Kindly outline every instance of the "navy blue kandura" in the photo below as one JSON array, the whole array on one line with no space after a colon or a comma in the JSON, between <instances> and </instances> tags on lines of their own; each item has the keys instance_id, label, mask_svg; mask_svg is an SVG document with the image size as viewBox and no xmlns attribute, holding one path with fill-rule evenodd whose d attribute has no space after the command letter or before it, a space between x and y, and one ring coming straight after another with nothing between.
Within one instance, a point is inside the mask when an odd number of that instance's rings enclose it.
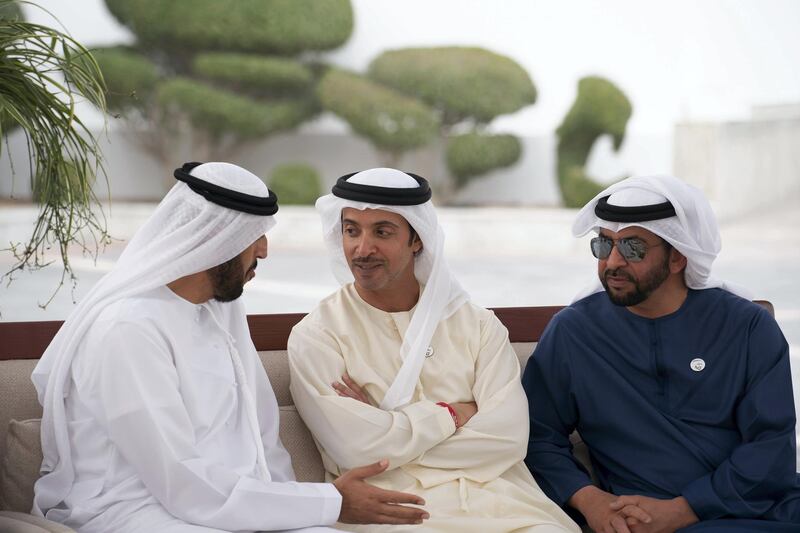
<instances>
[{"instance_id":1,"label":"navy blue kandura","mask_svg":"<svg viewBox=\"0 0 800 533\"><path fill-rule=\"evenodd\" d=\"M577 490L591 483L591 478L572 455L568 435L576 428L588 446L601 489L619 495L636 494L665 499L683 495L702 522L681 531L800 531L800 477L796 472L795 417L788 346L775 320L764 308L721 289L689 290L687 298L677 312L655 319L644 318L611 303L604 291L584 298L558 313L549 324L525 370L523 382L530 403L531 431L526 463L545 493L563 507Z\"/></svg>"}]
</instances>

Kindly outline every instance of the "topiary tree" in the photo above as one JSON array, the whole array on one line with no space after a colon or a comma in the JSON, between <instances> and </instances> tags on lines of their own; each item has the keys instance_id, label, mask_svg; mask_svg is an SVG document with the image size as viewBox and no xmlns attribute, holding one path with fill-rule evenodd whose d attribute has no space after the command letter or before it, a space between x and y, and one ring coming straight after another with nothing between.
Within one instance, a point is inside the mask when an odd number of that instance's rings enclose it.
<instances>
[{"instance_id":1,"label":"topiary tree","mask_svg":"<svg viewBox=\"0 0 800 533\"><path fill-rule=\"evenodd\" d=\"M136 35L137 41L132 47L115 47L97 50L95 54L109 84L109 107L130 122L139 142L167 168L173 167L176 149L188 138L194 159L231 159L250 142L293 128L319 112L315 88L323 69L314 59L313 52L337 48L349 38L353 27L353 13L349 0L148 0L105 0L110 12Z\"/></svg>"},{"instance_id":2,"label":"topiary tree","mask_svg":"<svg viewBox=\"0 0 800 533\"><path fill-rule=\"evenodd\" d=\"M626 95L610 81L599 77L585 77L579 81L576 100L557 130L558 142L557 150L558 168L558 179L564 203L567 207L581 207L605 188L586 175L585 166L593 145L600 136L607 134L612 136L614 149L618 151L624 140L627 123L632 113L632 107Z\"/></svg>"},{"instance_id":3,"label":"topiary tree","mask_svg":"<svg viewBox=\"0 0 800 533\"><path fill-rule=\"evenodd\" d=\"M370 63L367 75L372 79L406 94L415 96L441 113L443 127L450 127L465 121L472 121L479 124L487 124L499 115L512 113L535 102L537 95L535 87L527 72L517 63L508 57L481 48L471 47L441 47L437 48L411 48L384 52Z\"/></svg>"},{"instance_id":4,"label":"topiary tree","mask_svg":"<svg viewBox=\"0 0 800 533\"><path fill-rule=\"evenodd\" d=\"M98 173L103 174L102 157L96 139L75 112L76 101L87 99L103 111L105 86L98 66L84 47L63 31L24 21L17 5L7 0L0 0L0 127L0 137L6 136L12 128L19 128L26 137L34 197L39 207L38 217L30 238L25 243L11 243L10 251L16 260L11 269L0 277L12 279L15 272L44 267L53 260L45 256L46 250L55 246L64 265L59 288L68 276L75 282L67 251L72 244L94 253L108 238L101 212L95 211L97 201L92 186ZM0 150L5 141L0 138Z\"/></svg>"},{"instance_id":5,"label":"topiary tree","mask_svg":"<svg viewBox=\"0 0 800 533\"><path fill-rule=\"evenodd\" d=\"M446 142L454 128L466 129L469 133L447 141L446 165L454 178L435 181L439 201L447 201L454 190L492 169L513 164L521 156L521 145L507 136L492 136L482 133L486 125L499 115L514 112L535 102L536 90L527 73L514 60L481 48L442 47L404 49L385 52L371 62L366 79L355 74L336 71L327 74L319 90L322 106L346 120L355 132L365 137L384 154L388 165L393 166L403 152L424 146L436 138ZM482 158L468 152L479 145Z\"/></svg>"},{"instance_id":6,"label":"topiary tree","mask_svg":"<svg viewBox=\"0 0 800 533\"><path fill-rule=\"evenodd\" d=\"M457 186L462 186L474 177L482 175L491 170L512 165L518 160L522 152L522 148L519 139L512 135L490 135L474 132L451 137L448 141L446 156L447 165L456 181Z\"/></svg>"},{"instance_id":7,"label":"topiary tree","mask_svg":"<svg viewBox=\"0 0 800 533\"><path fill-rule=\"evenodd\" d=\"M440 117L440 138L447 140L455 128L468 130L468 134L448 140L446 159L448 169L455 179L451 182L438 184L439 194L446 196L471 180L499 167L513 165L521 155L521 144L507 135L491 136L484 133L485 127L498 116L515 112L524 107L535 103L537 95L536 89L528 73L512 59L485 49L473 47L441 47L437 48L413 48L385 52L372 61L368 70L369 78L409 96L413 96L434 109ZM485 160L478 157L470 149L479 149Z\"/></svg>"},{"instance_id":8,"label":"topiary tree","mask_svg":"<svg viewBox=\"0 0 800 533\"><path fill-rule=\"evenodd\" d=\"M153 92L160 77L156 66L150 61L131 48L121 46L94 50L93 55L103 71L107 87L106 100L108 108L118 113L124 113L140 110Z\"/></svg>"},{"instance_id":9,"label":"topiary tree","mask_svg":"<svg viewBox=\"0 0 800 533\"><path fill-rule=\"evenodd\" d=\"M277 165L270 176L269 187L277 196L281 204L294 205L313 205L321 194L321 185L319 173L312 167L306 164L298 163Z\"/></svg>"},{"instance_id":10,"label":"topiary tree","mask_svg":"<svg viewBox=\"0 0 800 533\"><path fill-rule=\"evenodd\" d=\"M219 50L261 54L267 53L281 56L292 56L308 51L333 49L344 43L352 33L354 15L348 0L171 0L167 2L160 0L105 0L111 14L135 33L142 48L148 50L163 50L173 54L183 55L187 61L199 50Z\"/></svg>"},{"instance_id":11,"label":"topiary tree","mask_svg":"<svg viewBox=\"0 0 800 533\"><path fill-rule=\"evenodd\" d=\"M354 131L370 140L382 152L385 166L397 166L397 161L403 152L427 145L435 138L440 124L433 110L416 99L411 98L356 74L336 69L330 69L323 77L318 88L318 96L323 107L344 119Z\"/></svg>"}]
</instances>

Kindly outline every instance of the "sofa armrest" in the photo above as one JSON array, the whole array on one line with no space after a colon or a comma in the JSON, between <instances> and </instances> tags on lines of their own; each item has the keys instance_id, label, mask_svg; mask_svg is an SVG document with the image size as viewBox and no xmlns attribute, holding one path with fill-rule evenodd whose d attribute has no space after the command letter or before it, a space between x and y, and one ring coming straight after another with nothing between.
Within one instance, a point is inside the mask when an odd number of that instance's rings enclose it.
<instances>
[{"instance_id":1,"label":"sofa armrest","mask_svg":"<svg viewBox=\"0 0 800 533\"><path fill-rule=\"evenodd\" d=\"M9 511L0 511L0 530L4 533L75 533L74 530L66 526L38 517L29 514Z\"/></svg>"}]
</instances>

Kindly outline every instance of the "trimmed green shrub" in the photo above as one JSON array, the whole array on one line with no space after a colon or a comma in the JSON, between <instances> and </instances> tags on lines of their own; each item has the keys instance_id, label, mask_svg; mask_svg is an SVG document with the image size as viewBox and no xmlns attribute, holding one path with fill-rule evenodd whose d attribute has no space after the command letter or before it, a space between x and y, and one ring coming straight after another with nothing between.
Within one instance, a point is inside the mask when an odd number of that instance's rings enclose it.
<instances>
[{"instance_id":1,"label":"trimmed green shrub","mask_svg":"<svg viewBox=\"0 0 800 533\"><path fill-rule=\"evenodd\" d=\"M164 160L187 139L208 158L226 158L239 149L242 141L254 140L294 128L321 111L316 94L316 86L323 68L310 52L338 47L348 39L353 27L353 11L349 0L105 0L110 12L136 35L136 42L129 48L121 47L98 51L100 63L110 88L109 105L123 117L132 121L138 131L147 130L145 148L160 160Z\"/></svg>"},{"instance_id":2,"label":"trimmed green shrub","mask_svg":"<svg viewBox=\"0 0 800 533\"><path fill-rule=\"evenodd\" d=\"M379 148L392 152L400 152L424 146L436 136L439 126L435 112L420 102L355 74L331 68L323 77L318 87L318 97L323 108L336 114L345 120L356 133L365 137Z\"/></svg>"},{"instance_id":3,"label":"trimmed green shrub","mask_svg":"<svg viewBox=\"0 0 800 533\"><path fill-rule=\"evenodd\" d=\"M325 50L339 47L350 37L353 27L353 12L349 0L106 0L106 4L113 15L136 34L141 45L148 48L161 48L272 53L287 55L309 50Z\"/></svg>"},{"instance_id":4,"label":"trimmed green shrub","mask_svg":"<svg viewBox=\"0 0 800 533\"><path fill-rule=\"evenodd\" d=\"M270 178L269 187L277 196L280 204L291 205L313 205L321 193L321 185L319 175L315 169L307 164L296 163L279 165L275 167Z\"/></svg>"},{"instance_id":5,"label":"trimmed green shrub","mask_svg":"<svg viewBox=\"0 0 800 533\"><path fill-rule=\"evenodd\" d=\"M572 107L557 130L558 142L557 150L558 164L558 177L564 204L569 207L582 207L605 187L597 183L585 174L585 166L592 147L600 136L607 134L612 136L614 149L618 150L624 140L627 123L632 113L632 107L626 95L610 81L599 77L585 77L579 81L577 97Z\"/></svg>"},{"instance_id":6,"label":"trimmed green shrub","mask_svg":"<svg viewBox=\"0 0 800 533\"><path fill-rule=\"evenodd\" d=\"M522 153L522 145L514 135L492 135L477 133L468 133L448 139L446 154L447 165L455 178L458 186L463 186L473 178L484 174L491 170L512 165L518 161Z\"/></svg>"},{"instance_id":7,"label":"trimmed green shrub","mask_svg":"<svg viewBox=\"0 0 800 533\"><path fill-rule=\"evenodd\" d=\"M480 48L456 47L416 48L388 51L373 60L369 67L370 78L404 93L419 98L442 113L444 124L455 124L469 118L481 123L487 123L499 115L514 112L535 102L537 95L535 87L527 72L518 64L508 57Z\"/></svg>"},{"instance_id":8,"label":"trimmed green shrub","mask_svg":"<svg viewBox=\"0 0 800 533\"><path fill-rule=\"evenodd\" d=\"M310 68L298 62L281 58L263 56L225 53L206 53L195 56L193 63L193 70L196 74L212 80L225 83L233 87L283 93L309 90L314 80L312 72Z\"/></svg>"},{"instance_id":9,"label":"trimmed green shrub","mask_svg":"<svg viewBox=\"0 0 800 533\"><path fill-rule=\"evenodd\" d=\"M21 8L17 2L10 1L0 4L0 19L11 20L23 20L23 14Z\"/></svg>"},{"instance_id":10,"label":"trimmed green shrub","mask_svg":"<svg viewBox=\"0 0 800 533\"><path fill-rule=\"evenodd\" d=\"M227 133L235 133L243 138L255 138L298 125L315 112L306 101L282 101L260 102L225 90L212 87L193 80L178 77L165 82L158 87L158 99L160 104L168 109L176 109L186 114L194 126L207 131L215 138Z\"/></svg>"},{"instance_id":11,"label":"trimmed green shrub","mask_svg":"<svg viewBox=\"0 0 800 533\"><path fill-rule=\"evenodd\" d=\"M123 47L111 47L93 50L92 53L100 68L106 82L107 90L106 99L109 109L120 111L144 106L151 95L159 78L157 67L149 59L134 51Z\"/></svg>"}]
</instances>

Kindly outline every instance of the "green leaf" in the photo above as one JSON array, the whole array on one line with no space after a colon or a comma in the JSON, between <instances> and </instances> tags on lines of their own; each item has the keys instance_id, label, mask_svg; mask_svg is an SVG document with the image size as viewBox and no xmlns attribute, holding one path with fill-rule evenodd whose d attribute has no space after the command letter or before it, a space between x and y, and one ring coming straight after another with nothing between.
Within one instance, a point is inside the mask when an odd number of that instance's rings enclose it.
<instances>
[{"instance_id":1,"label":"green leaf","mask_svg":"<svg viewBox=\"0 0 800 533\"><path fill-rule=\"evenodd\" d=\"M52 244L56 245L64 265L61 284L67 275L74 279L69 261L69 249L74 246L87 251L108 239L104 222L92 208L98 204L91 186L98 175L104 175L103 160L95 136L75 114L75 102L85 98L104 112L105 107L103 79L97 65L83 46L65 33L46 26L0 15L0 92L2 96L1 133L7 135L9 124L16 124L26 135L35 198L41 207L31 236L26 243L12 243L10 250L16 261L1 278L12 277L19 270L40 268L49 264L45 252ZM0 0L0 13L7 13L8 1ZM83 61L72 61L81 56L88 58ZM58 43L63 56L58 53Z\"/></svg>"}]
</instances>

